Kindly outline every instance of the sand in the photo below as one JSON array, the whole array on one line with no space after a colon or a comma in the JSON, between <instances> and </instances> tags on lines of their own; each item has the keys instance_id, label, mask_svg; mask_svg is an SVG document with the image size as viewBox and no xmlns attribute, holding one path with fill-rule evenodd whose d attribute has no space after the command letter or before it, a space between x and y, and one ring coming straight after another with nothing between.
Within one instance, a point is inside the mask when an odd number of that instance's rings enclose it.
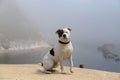
<instances>
[{"instance_id":1,"label":"sand","mask_svg":"<svg viewBox=\"0 0 120 80\"><path fill-rule=\"evenodd\" d=\"M85 69L79 68L73 68L74 72L73 74L69 72L69 67L65 67L65 70L66 74L62 74L59 72L59 68L57 68L57 71L52 74L46 74L42 72L42 67L40 65L36 64L0 64L0 80L120 80L120 73L109 72L97 70L87 69L83 68Z\"/></svg>"}]
</instances>

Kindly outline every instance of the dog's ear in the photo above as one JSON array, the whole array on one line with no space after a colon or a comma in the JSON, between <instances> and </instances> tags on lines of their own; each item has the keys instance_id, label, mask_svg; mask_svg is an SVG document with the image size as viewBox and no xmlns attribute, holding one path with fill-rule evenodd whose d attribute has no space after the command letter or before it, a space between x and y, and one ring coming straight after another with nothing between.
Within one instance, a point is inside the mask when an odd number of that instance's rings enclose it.
<instances>
[{"instance_id":1,"label":"dog's ear","mask_svg":"<svg viewBox=\"0 0 120 80\"><path fill-rule=\"evenodd\" d=\"M70 31L72 31L72 29L70 28L66 28Z\"/></svg>"},{"instance_id":2,"label":"dog's ear","mask_svg":"<svg viewBox=\"0 0 120 80\"><path fill-rule=\"evenodd\" d=\"M61 29L59 29L54 33L59 34L61 30Z\"/></svg>"}]
</instances>

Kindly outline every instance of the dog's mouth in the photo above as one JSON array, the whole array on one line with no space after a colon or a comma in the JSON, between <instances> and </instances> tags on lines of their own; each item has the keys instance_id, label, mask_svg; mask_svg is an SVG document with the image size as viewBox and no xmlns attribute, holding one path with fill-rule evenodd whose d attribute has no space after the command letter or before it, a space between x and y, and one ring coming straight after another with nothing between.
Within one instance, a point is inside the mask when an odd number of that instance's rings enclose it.
<instances>
[{"instance_id":1,"label":"dog's mouth","mask_svg":"<svg viewBox=\"0 0 120 80\"><path fill-rule=\"evenodd\" d=\"M61 37L61 39L60 40L64 42L68 42L69 40L69 38L65 37Z\"/></svg>"},{"instance_id":2,"label":"dog's mouth","mask_svg":"<svg viewBox=\"0 0 120 80\"><path fill-rule=\"evenodd\" d=\"M67 37L63 37L63 39L69 39Z\"/></svg>"},{"instance_id":3,"label":"dog's mouth","mask_svg":"<svg viewBox=\"0 0 120 80\"><path fill-rule=\"evenodd\" d=\"M66 40L70 38L65 37L61 37Z\"/></svg>"}]
</instances>

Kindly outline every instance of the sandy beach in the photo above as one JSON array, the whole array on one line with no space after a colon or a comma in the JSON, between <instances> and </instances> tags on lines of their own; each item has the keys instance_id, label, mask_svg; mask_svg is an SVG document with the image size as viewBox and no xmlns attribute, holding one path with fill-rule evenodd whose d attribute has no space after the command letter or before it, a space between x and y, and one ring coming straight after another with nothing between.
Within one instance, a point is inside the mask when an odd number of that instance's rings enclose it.
<instances>
[{"instance_id":1,"label":"sandy beach","mask_svg":"<svg viewBox=\"0 0 120 80\"><path fill-rule=\"evenodd\" d=\"M57 71L52 74L44 74L42 71L42 67L40 65L36 64L0 64L0 80L120 80L120 73L109 72L97 70L88 69L76 68L72 69L74 70L74 73L70 73L69 70L68 66L67 68L66 66L65 69L66 74L60 74L59 69L58 67L57 70Z\"/></svg>"}]
</instances>

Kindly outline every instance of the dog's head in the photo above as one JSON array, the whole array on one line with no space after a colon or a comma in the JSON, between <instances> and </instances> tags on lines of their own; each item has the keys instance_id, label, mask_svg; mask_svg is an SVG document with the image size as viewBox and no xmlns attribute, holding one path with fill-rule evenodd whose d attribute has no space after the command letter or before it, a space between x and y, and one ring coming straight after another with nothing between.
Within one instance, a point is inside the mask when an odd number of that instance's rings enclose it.
<instances>
[{"instance_id":1,"label":"dog's head","mask_svg":"<svg viewBox=\"0 0 120 80\"><path fill-rule=\"evenodd\" d=\"M62 28L64 29L59 29L55 32L58 34L59 40L63 42L67 42L70 41L70 35L71 29L69 28Z\"/></svg>"}]
</instances>

